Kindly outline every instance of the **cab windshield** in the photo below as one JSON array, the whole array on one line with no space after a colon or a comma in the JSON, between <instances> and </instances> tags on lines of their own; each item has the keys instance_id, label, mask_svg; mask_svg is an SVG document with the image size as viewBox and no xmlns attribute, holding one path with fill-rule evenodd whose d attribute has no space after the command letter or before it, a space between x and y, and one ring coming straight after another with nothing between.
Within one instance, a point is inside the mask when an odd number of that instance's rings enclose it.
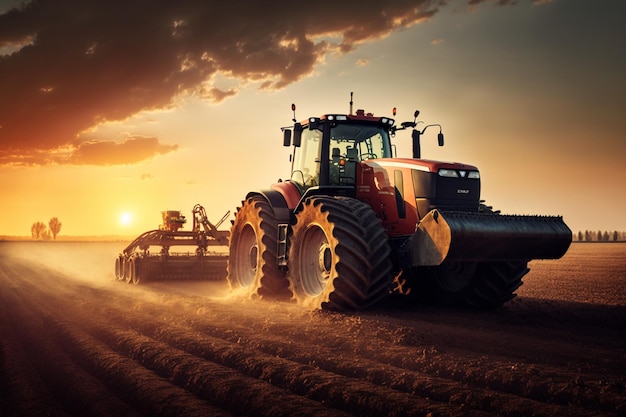
<instances>
[{"instance_id":1,"label":"cab windshield","mask_svg":"<svg viewBox=\"0 0 626 417\"><path fill-rule=\"evenodd\" d=\"M337 184L354 183L354 178L350 181L347 175L352 177L353 173L343 171L344 164L339 161L358 163L362 160L391 157L391 152L388 132L385 128L375 124L355 123L347 122L345 123L333 123L330 130L329 147L330 154L323 156L329 160L330 171L334 167L341 166L341 172L338 177L330 172L331 183L335 183L332 178L337 178ZM322 133L321 129L309 129L305 127L302 133L301 145L295 153L294 163L291 180L301 185L304 189L319 185L320 171L321 167Z\"/></svg>"},{"instance_id":2,"label":"cab windshield","mask_svg":"<svg viewBox=\"0 0 626 417\"><path fill-rule=\"evenodd\" d=\"M343 157L353 156L358 161L369 159L383 158L387 158L391 156L391 151L389 145L388 131L378 126L369 126L361 124L355 124L341 123L331 128L331 135L330 143L331 155L339 155Z\"/></svg>"}]
</instances>

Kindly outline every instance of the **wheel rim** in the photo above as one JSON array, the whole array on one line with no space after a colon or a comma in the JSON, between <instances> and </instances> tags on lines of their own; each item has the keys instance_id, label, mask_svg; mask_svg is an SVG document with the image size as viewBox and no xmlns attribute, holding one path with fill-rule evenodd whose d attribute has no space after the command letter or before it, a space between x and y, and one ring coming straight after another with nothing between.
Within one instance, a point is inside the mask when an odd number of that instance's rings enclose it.
<instances>
[{"instance_id":1,"label":"wheel rim","mask_svg":"<svg viewBox=\"0 0 626 417\"><path fill-rule=\"evenodd\" d=\"M299 272L304 292L310 296L315 296L321 294L328 284L333 263L333 252L325 233L320 227L313 225L305 233L302 247L299 255L301 260L301 268Z\"/></svg>"},{"instance_id":2,"label":"wheel rim","mask_svg":"<svg viewBox=\"0 0 626 417\"><path fill-rule=\"evenodd\" d=\"M258 266L258 256L259 252L255 230L247 223L241 232L235 255L236 278L239 284L243 287L248 287L252 285L254 281Z\"/></svg>"}]
</instances>

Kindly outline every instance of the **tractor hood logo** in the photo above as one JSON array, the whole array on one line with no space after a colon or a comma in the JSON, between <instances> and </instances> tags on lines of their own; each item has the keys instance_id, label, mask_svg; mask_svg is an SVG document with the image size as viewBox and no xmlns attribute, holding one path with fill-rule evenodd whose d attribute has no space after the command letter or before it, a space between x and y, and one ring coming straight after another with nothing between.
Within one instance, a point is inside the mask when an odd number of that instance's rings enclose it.
<instances>
[{"instance_id":1,"label":"tractor hood logo","mask_svg":"<svg viewBox=\"0 0 626 417\"><path fill-rule=\"evenodd\" d=\"M457 194L469 194L470 192L470 190L468 189L457 189Z\"/></svg>"}]
</instances>

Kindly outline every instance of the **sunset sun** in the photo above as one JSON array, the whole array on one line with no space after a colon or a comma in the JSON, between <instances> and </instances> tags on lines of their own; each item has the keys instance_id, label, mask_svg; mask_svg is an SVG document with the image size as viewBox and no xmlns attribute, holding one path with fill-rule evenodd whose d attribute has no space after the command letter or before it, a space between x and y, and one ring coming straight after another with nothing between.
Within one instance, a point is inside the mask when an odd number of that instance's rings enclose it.
<instances>
[{"instance_id":1,"label":"sunset sun","mask_svg":"<svg viewBox=\"0 0 626 417\"><path fill-rule=\"evenodd\" d=\"M131 224L132 222L132 217L131 213L127 212L124 212L120 214L119 219L119 223L124 226L127 226Z\"/></svg>"}]
</instances>

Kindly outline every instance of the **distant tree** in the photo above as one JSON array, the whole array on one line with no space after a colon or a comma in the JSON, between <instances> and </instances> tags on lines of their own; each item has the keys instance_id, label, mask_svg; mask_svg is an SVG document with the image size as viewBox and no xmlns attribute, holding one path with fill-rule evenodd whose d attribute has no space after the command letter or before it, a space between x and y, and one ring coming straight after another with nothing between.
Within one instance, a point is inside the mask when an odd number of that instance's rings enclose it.
<instances>
[{"instance_id":1,"label":"distant tree","mask_svg":"<svg viewBox=\"0 0 626 417\"><path fill-rule=\"evenodd\" d=\"M585 233L585 241L591 241L592 239L590 231L586 230Z\"/></svg>"},{"instance_id":2,"label":"distant tree","mask_svg":"<svg viewBox=\"0 0 626 417\"><path fill-rule=\"evenodd\" d=\"M597 235L597 239L598 241L602 241L602 239L603 235L601 230L598 230Z\"/></svg>"},{"instance_id":3,"label":"distant tree","mask_svg":"<svg viewBox=\"0 0 626 417\"><path fill-rule=\"evenodd\" d=\"M43 238L43 235L46 230L46 225L42 222L35 222L31 227L31 234L33 239L39 239Z\"/></svg>"},{"instance_id":4,"label":"distant tree","mask_svg":"<svg viewBox=\"0 0 626 417\"><path fill-rule=\"evenodd\" d=\"M52 239L52 235L50 231L48 230L44 230L41 237L42 237L43 240L50 240Z\"/></svg>"},{"instance_id":5,"label":"distant tree","mask_svg":"<svg viewBox=\"0 0 626 417\"><path fill-rule=\"evenodd\" d=\"M582 231L579 231L578 234L578 241L583 241L583 235Z\"/></svg>"},{"instance_id":6,"label":"distant tree","mask_svg":"<svg viewBox=\"0 0 626 417\"><path fill-rule=\"evenodd\" d=\"M614 231L613 234L613 241L618 241L619 237L619 235L618 231Z\"/></svg>"},{"instance_id":7,"label":"distant tree","mask_svg":"<svg viewBox=\"0 0 626 417\"><path fill-rule=\"evenodd\" d=\"M608 243L609 239L609 235L608 231L605 231L603 235L603 241L607 241Z\"/></svg>"},{"instance_id":8,"label":"distant tree","mask_svg":"<svg viewBox=\"0 0 626 417\"><path fill-rule=\"evenodd\" d=\"M50 232L54 240L55 239L56 241L56 238L60 231L62 226L62 224L57 217L52 217L54 218L51 218L48 224Z\"/></svg>"}]
</instances>

